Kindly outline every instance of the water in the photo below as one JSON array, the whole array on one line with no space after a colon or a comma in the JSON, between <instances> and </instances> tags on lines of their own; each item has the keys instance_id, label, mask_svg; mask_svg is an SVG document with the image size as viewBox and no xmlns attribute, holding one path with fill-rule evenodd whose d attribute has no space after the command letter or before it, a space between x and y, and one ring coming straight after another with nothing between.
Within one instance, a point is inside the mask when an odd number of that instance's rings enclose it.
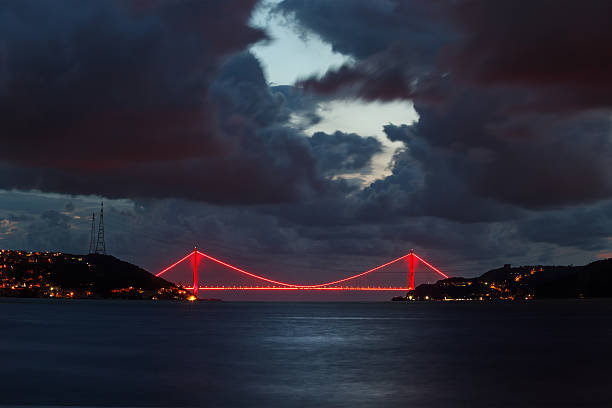
<instances>
[{"instance_id":1,"label":"water","mask_svg":"<svg viewBox=\"0 0 612 408\"><path fill-rule=\"evenodd\" d=\"M597 407L612 407L612 301L561 301L518 303L265 303L201 302L197 304L127 301L59 301L0 299L0 403L21 405L259 407Z\"/></svg>"}]
</instances>

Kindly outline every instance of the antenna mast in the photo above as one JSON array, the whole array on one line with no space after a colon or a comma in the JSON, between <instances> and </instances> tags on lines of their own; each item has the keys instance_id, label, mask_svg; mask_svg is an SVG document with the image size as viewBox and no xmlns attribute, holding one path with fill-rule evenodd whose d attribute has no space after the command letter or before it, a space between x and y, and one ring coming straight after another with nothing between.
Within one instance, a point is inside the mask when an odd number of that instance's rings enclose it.
<instances>
[{"instance_id":1,"label":"antenna mast","mask_svg":"<svg viewBox=\"0 0 612 408\"><path fill-rule=\"evenodd\" d=\"M100 213L98 233L97 240L95 248L95 252L96 254L101 253L105 255L106 255L105 243L104 234L103 210L103 201L101 204L101 209Z\"/></svg>"},{"instance_id":2,"label":"antenna mast","mask_svg":"<svg viewBox=\"0 0 612 408\"><path fill-rule=\"evenodd\" d=\"M91 222L90 238L89 249L89 254L94 253L95 247L95 213L92 213Z\"/></svg>"}]
</instances>

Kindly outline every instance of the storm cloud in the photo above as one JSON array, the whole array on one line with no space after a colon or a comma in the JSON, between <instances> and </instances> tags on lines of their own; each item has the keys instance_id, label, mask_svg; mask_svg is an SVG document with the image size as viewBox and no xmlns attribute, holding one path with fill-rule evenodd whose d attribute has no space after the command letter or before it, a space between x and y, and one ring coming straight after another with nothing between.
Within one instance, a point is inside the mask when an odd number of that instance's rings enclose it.
<instances>
[{"instance_id":1,"label":"storm cloud","mask_svg":"<svg viewBox=\"0 0 612 408\"><path fill-rule=\"evenodd\" d=\"M242 1L233 3L188 1L132 2L126 1L53 3L32 0L23 2L3 2L0 17L0 49L1 53L0 114L3 147L0 151L0 187L77 194L97 194L109 197L156 198L177 197L200 201L243 204L294 201L306 196L325 193L328 178L318 172L317 160L306 137L288 124L291 111L284 94L268 87L259 62L244 49L267 37L263 31L251 27L248 23L255 1Z\"/></svg>"},{"instance_id":2,"label":"storm cloud","mask_svg":"<svg viewBox=\"0 0 612 408\"><path fill-rule=\"evenodd\" d=\"M381 3L341 1L331 3L317 0L302 2L285 0L277 8L306 29L312 30L339 49L354 57L355 61L316 77L305 79L301 84L313 92L345 98L356 97L369 100L409 99L413 101L420 120L409 130L423 149L410 165L418 162L425 174L425 194L441 183L452 185L459 203L466 194L531 209L595 202L612 196L612 143L610 137L610 101L603 97L610 94L608 52L603 45L610 32L604 17L610 6L606 1L591 2L586 6L573 2L539 2L520 6L513 2L385 2ZM402 169L397 169L387 182L392 183ZM410 162L396 161L396 167ZM453 206L456 200L442 200ZM401 140L394 133L391 140Z\"/></svg>"},{"instance_id":3,"label":"storm cloud","mask_svg":"<svg viewBox=\"0 0 612 408\"><path fill-rule=\"evenodd\" d=\"M50 203L48 198L21 198L23 204L42 199L40 208L22 210L6 196L6 207L0 209L1 239L19 246L52 248L57 239L75 246L87 237L84 217L90 213L99 196L116 199L109 203L109 236L117 254L138 263L138 253L156 246L160 260L171 258L196 243L261 271L273 263L297 279L306 270L314 279L343 268L358 268L417 247L436 252L436 260L472 274L482 272L472 266L495 266L510 258L525 262L555 262L560 256L605 254L611 238L612 165L611 108L609 2L538 1L519 5L514 1L457 1L283 0L271 9L297 31L315 34L349 62L291 84L271 86L250 46L268 40L265 31L248 23L257 2L150 1L64 2L0 1L0 188L78 195ZM358 100L367 102L410 101L419 118L380 125L388 141L340 128L316 132L307 130L320 123L320 102ZM386 174L372 175L372 159L390 146L394 142ZM367 185L359 184L366 175L375 179Z\"/></svg>"}]
</instances>

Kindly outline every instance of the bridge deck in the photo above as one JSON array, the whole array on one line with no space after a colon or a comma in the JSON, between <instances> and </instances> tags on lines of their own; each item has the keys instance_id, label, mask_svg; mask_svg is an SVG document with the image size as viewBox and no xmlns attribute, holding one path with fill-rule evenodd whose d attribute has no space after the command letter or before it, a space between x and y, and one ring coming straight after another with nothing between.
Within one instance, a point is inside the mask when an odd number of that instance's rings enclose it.
<instances>
[{"instance_id":1,"label":"bridge deck","mask_svg":"<svg viewBox=\"0 0 612 408\"><path fill-rule=\"evenodd\" d=\"M203 287L199 287L198 290L312 290L325 290L348 291L408 291L411 289L404 287L340 287L336 286L326 287L282 287L278 286L272 287L248 286L221 286L209 287L205 286ZM186 290L193 290L193 287L187 287Z\"/></svg>"}]
</instances>

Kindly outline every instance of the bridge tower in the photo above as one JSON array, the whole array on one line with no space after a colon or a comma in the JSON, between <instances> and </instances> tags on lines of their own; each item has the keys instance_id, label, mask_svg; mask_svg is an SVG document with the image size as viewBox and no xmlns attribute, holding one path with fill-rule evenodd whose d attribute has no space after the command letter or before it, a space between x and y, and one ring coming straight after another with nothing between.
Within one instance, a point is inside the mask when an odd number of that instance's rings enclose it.
<instances>
[{"instance_id":1,"label":"bridge tower","mask_svg":"<svg viewBox=\"0 0 612 408\"><path fill-rule=\"evenodd\" d=\"M414 251L415 250L411 249L409 257L409 261L408 282L408 286L409 290L414 290Z\"/></svg>"},{"instance_id":2,"label":"bridge tower","mask_svg":"<svg viewBox=\"0 0 612 408\"><path fill-rule=\"evenodd\" d=\"M193 256L193 294L197 299L199 287L198 274L197 251L197 247L194 247Z\"/></svg>"}]
</instances>

